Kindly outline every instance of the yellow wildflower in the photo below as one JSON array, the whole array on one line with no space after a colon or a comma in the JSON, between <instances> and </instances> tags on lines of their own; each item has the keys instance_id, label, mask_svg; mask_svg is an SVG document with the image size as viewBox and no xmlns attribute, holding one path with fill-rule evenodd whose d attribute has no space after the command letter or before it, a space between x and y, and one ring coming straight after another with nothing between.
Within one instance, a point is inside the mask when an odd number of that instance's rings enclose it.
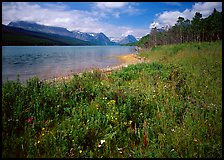
<instances>
[{"instance_id":1,"label":"yellow wildflower","mask_svg":"<svg viewBox=\"0 0 224 160\"><path fill-rule=\"evenodd\" d=\"M43 132L42 136L46 135L44 134Z\"/></svg>"},{"instance_id":2,"label":"yellow wildflower","mask_svg":"<svg viewBox=\"0 0 224 160\"><path fill-rule=\"evenodd\" d=\"M39 144L40 143L39 139L37 143Z\"/></svg>"},{"instance_id":3,"label":"yellow wildflower","mask_svg":"<svg viewBox=\"0 0 224 160\"><path fill-rule=\"evenodd\" d=\"M109 104L113 105L117 102L115 100L111 100L106 104L111 105Z\"/></svg>"},{"instance_id":4,"label":"yellow wildflower","mask_svg":"<svg viewBox=\"0 0 224 160\"><path fill-rule=\"evenodd\" d=\"M45 128L42 128L42 130L45 130Z\"/></svg>"},{"instance_id":5,"label":"yellow wildflower","mask_svg":"<svg viewBox=\"0 0 224 160\"><path fill-rule=\"evenodd\" d=\"M78 151L81 153L82 153L82 150Z\"/></svg>"},{"instance_id":6,"label":"yellow wildflower","mask_svg":"<svg viewBox=\"0 0 224 160\"><path fill-rule=\"evenodd\" d=\"M127 122L124 122L124 125L127 125Z\"/></svg>"}]
</instances>

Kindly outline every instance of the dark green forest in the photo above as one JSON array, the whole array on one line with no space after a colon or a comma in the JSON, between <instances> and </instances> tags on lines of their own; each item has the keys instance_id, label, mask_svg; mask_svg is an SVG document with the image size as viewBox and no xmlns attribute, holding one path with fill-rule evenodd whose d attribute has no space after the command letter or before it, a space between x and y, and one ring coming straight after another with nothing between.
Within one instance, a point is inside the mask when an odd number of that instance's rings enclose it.
<instances>
[{"instance_id":1,"label":"dark green forest","mask_svg":"<svg viewBox=\"0 0 224 160\"><path fill-rule=\"evenodd\" d=\"M222 38L222 12L218 12L215 8L213 12L209 17L205 18L202 18L202 14L198 12L196 12L192 20L186 19L182 18L184 17L179 17L175 25L167 30L162 31L164 32L159 32L157 28L152 28L152 29L151 33L141 38L137 43L131 45L136 45L140 47L147 48L152 48L161 45L175 44L189 42L195 42L212 41L221 40Z\"/></svg>"}]
</instances>

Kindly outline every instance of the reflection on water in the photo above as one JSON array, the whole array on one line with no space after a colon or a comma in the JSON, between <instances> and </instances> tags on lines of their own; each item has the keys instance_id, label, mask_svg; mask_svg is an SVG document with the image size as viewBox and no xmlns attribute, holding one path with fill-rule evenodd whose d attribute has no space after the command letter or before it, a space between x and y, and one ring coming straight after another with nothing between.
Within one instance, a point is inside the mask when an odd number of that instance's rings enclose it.
<instances>
[{"instance_id":1,"label":"reflection on water","mask_svg":"<svg viewBox=\"0 0 224 160\"><path fill-rule=\"evenodd\" d=\"M26 81L27 79L36 75L41 79L47 79L60 76L65 76L74 73L81 72L87 69L94 68L100 68L117 64L118 62L114 56L124 54L131 53L135 53L134 47L124 46L2 46L2 79L4 82L7 78L10 80L17 80L17 74L21 75L20 76L20 81Z\"/></svg>"}]
</instances>

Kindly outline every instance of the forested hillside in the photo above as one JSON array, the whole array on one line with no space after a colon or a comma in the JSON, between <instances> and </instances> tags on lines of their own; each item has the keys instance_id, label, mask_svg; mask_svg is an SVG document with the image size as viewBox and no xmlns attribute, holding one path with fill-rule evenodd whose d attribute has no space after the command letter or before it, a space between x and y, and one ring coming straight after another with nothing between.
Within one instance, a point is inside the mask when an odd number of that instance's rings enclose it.
<instances>
[{"instance_id":1,"label":"forested hillside","mask_svg":"<svg viewBox=\"0 0 224 160\"><path fill-rule=\"evenodd\" d=\"M178 43L191 42L213 41L222 39L222 12L218 12L215 8L213 12L209 17L206 18L202 18L202 14L198 12L195 13L195 15L192 20L186 19L186 21L183 17L179 17L175 25L167 30L164 30L159 32L157 28L152 28L152 29L151 33L141 38L135 45L142 47L149 48L155 47L159 45L176 44Z\"/></svg>"},{"instance_id":2,"label":"forested hillside","mask_svg":"<svg viewBox=\"0 0 224 160\"><path fill-rule=\"evenodd\" d=\"M24 45L66 45L93 45L92 43L74 38L71 37L54 34L39 32L27 30L20 28L13 27L2 25L2 45L13 45L17 46Z\"/></svg>"}]
</instances>

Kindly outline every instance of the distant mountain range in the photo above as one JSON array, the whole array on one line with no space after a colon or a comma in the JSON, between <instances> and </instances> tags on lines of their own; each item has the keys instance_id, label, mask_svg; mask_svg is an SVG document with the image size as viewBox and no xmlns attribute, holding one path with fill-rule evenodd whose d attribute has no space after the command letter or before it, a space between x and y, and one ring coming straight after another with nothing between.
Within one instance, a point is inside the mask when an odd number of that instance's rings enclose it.
<instances>
[{"instance_id":1,"label":"distant mountain range","mask_svg":"<svg viewBox=\"0 0 224 160\"><path fill-rule=\"evenodd\" d=\"M123 38L123 39L119 41L119 44L125 44L137 42L136 38L134 36L130 35L127 36Z\"/></svg>"},{"instance_id":2,"label":"distant mountain range","mask_svg":"<svg viewBox=\"0 0 224 160\"><path fill-rule=\"evenodd\" d=\"M129 43L137 41L134 36L130 35L129 35L123 39L117 42L115 42L111 40L103 33L88 33L77 31L70 31L65 28L52 26L49 26L38 24L34 22L21 21L18 21L14 22L10 22L7 26L3 25L2 24L3 44L8 44L12 43L20 45L20 43L30 45L85 45L117 45ZM26 40L28 37L29 41L27 43Z\"/></svg>"},{"instance_id":3,"label":"distant mountain range","mask_svg":"<svg viewBox=\"0 0 224 160\"><path fill-rule=\"evenodd\" d=\"M101 33L88 33L77 31L72 31L73 35L73 37L74 37L81 40L88 41L95 44L102 45L118 45L114 42L110 41L110 40L105 34Z\"/></svg>"}]
</instances>

